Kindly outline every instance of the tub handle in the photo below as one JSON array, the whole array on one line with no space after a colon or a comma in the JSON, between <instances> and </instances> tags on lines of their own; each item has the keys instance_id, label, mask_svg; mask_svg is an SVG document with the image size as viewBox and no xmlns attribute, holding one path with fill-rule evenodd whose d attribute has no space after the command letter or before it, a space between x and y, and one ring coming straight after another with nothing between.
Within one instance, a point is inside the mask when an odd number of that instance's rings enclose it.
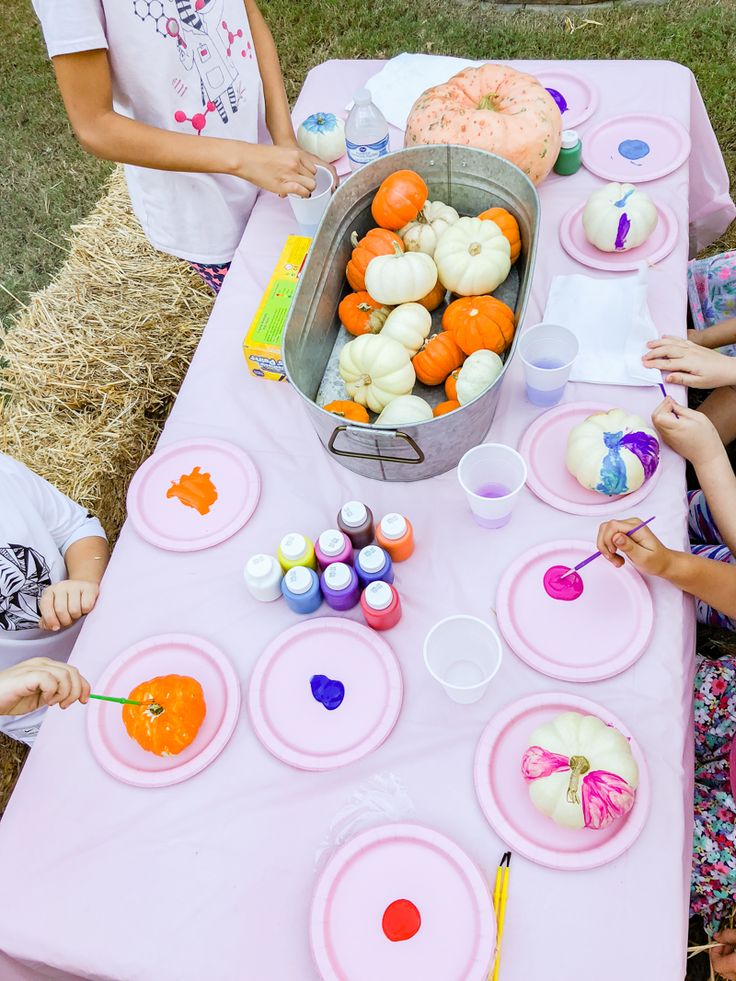
<instances>
[{"instance_id":1,"label":"tub handle","mask_svg":"<svg viewBox=\"0 0 736 981\"><path fill-rule=\"evenodd\" d=\"M425 455L414 439L406 433L401 431L381 430L381 435L390 436L404 440L416 453L416 458L407 458L368 453L353 452L336 448L335 444L340 433L353 431L357 433L365 434L365 430L342 425L335 428L328 443L328 451L337 456L368 460L376 460L386 463L408 464L412 465L424 463Z\"/></svg>"}]
</instances>

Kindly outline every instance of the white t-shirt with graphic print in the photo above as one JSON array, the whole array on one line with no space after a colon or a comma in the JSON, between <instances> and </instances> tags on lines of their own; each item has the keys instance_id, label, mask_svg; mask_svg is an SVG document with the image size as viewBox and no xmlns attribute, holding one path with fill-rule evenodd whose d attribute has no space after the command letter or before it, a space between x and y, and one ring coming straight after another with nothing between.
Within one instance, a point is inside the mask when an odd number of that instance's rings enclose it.
<instances>
[{"instance_id":1,"label":"white t-shirt with graphic print","mask_svg":"<svg viewBox=\"0 0 736 981\"><path fill-rule=\"evenodd\" d=\"M265 131L259 124L264 118L262 86L244 0L33 0L50 56L107 48L112 76L114 108L118 113L158 128L177 132L257 143ZM258 192L256 186L233 176L165 172L126 165L125 171L133 208L150 242L161 251L199 263L223 263L231 261Z\"/></svg>"}]
</instances>

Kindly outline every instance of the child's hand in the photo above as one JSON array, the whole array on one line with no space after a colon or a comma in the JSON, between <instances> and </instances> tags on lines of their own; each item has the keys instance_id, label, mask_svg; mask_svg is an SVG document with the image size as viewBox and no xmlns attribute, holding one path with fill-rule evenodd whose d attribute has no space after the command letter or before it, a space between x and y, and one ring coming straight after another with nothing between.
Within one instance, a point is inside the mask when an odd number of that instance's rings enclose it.
<instances>
[{"instance_id":1,"label":"child's hand","mask_svg":"<svg viewBox=\"0 0 736 981\"><path fill-rule=\"evenodd\" d=\"M47 587L44 591L39 602L41 617L39 624L41 629L56 631L63 627L67 627L94 608L99 592L99 584L92 582L77 580L65 580Z\"/></svg>"},{"instance_id":2,"label":"child's hand","mask_svg":"<svg viewBox=\"0 0 736 981\"><path fill-rule=\"evenodd\" d=\"M736 384L736 360L728 356L688 340L669 336L647 343L648 350L642 360L645 367L662 370L666 382L698 389L709 389Z\"/></svg>"},{"instance_id":3,"label":"child's hand","mask_svg":"<svg viewBox=\"0 0 736 981\"><path fill-rule=\"evenodd\" d=\"M724 929L715 935L715 940L720 942L721 946L710 950L710 959L713 970L727 981L736 981L736 929Z\"/></svg>"},{"instance_id":4,"label":"child's hand","mask_svg":"<svg viewBox=\"0 0 736 981\"><path fill-rule=\"evenodd\" d=\"M317 159L297 146L273 146L242 143L241 159L235 169L234 174L256 185L281 197L292 194L307 198L314 191L316 184L315 178Z\"/></svg>"},{"instance_id":5,"label":"child's hand","mask_svg":"<svg viewBox=\"0 0 736 981\"><path fill-rule=\"evenodd\" d=\"M0 671L0 715L22 715L33 711L43 706L59 704L62 709L67 708L76 701L87 702L90 694L90 686L75 667L48 658L38 657L21 662L6 670Z\"/></svg>"},{"instance_id":6,"label":"child's hand","mask_svg":"<svg viewBox=\"0 0 736 981\"><path fill-rule=\"evenodd\" d=\"M668 396L655 410L652 415L652 422L662 440L676 452L691 462L696 470L722 455L725 451L715 426L705 414L681 405Z\"/></svg>"},{"instance_id":7,"label":"child's hand","mask_svg":"<svg viewBox=\"0 0 736 981\"><path fill-rule=\"evenodd\" d=\"M642 521L638 517L624 520L612 520L601 525L597 536L597 546L603 557L618 568L625 565L621 553L627 557L639 570L651 575L660 576L665 575L670 562L671 553L646 526L640 529L630 536L625 534Z\"/></svg>"}]
</instances>

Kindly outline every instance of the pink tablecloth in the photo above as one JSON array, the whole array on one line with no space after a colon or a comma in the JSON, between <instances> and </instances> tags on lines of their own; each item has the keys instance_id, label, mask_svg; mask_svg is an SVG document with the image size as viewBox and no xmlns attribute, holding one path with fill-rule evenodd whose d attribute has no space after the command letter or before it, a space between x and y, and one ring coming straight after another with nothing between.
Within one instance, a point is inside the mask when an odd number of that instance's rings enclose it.
<instances>
[{"instance_id":1,"label":"pink tablecloth","mask_svg":"<svg viewBox=\"0 0 736 981\"><path fill-rule=\"evenodd\" d=\"M356 477L328 459L290 387L246 377L240 343L287 233L295 231L288 203L261 196L165 431L163 442L204 434L233 440L250 451L263 477L262 501L246 528L221 547L195 555L168 554L145 544L126 526L117 545L97 608L82 632L73 659L93 682L120 649L153 633L188 630L213 640L232 658L246 686L254 662L267 642L295 620L283 604L261 607L244 592L241 569L249 553L273 550L282 533L297 528L314 535L330 524L344 499L363 498L379 513L397 509L411 516L419 539L415 557L397 573L406 615L389 636L405 676L405 705L395 730L383 747L352 767L324 774L301 773L274 760L255 739L245 711L222 757L196 778L167 790L145 791L118 784L98 768L87 743L84 708L50 714L0 827L2 979L78 977L122 981L308 981L316 977L308 946L307 917L318 849L334 818L355 790L377 773L394 774L404 785L417 819L454 837L491 876L504 847L482 817L472 786L472 753L484 724L500 707L529 692L577 691L606 705L627 723L644 749L653 779L652 811L642 836L628 853L603 869L564 875L515 858L504 946L503 981L610 981L679 978L683 976L691 845L691 686L693 666L693 607L674 587L652 580L657 627L650 647L633 669L606 682L582 686L555 683L530 670L506 648L504 664L486 696L474 706L455 706L424 672L421 639L435 619L461 611L491 620L498 576L520 551L545 540L567 536L594 540L595 521L554 512L526 491L508 528L482 534L472 522L452 474L417 484L385 484ZM651 308L661 331L684 332L688 205L707 237L717 233L729 215L725 171L690 72L670 63L592 63L580 66L601 89L599 118L631 108L672 114L696 136L690 164L657 184L657 191L676 211L683 228L678 247L651 275ZM553 274L582 271L556 244L559 218L597 182L583 171L573 179L552 178L542 188L542 242L527 323L539 318ZM330 62L311 72L295 112L298 118L317 108L339 108L380 64ZM683 548L687 540L682 462L665 450L662 478L647 504L667 545ZM492 438L514 444L538 411L525 402L517 364L510 371L492 429ZM596 397L647 414L657 401L657 391L604 389L575 384L566 399Z\"/></svg>"}]
</instances>

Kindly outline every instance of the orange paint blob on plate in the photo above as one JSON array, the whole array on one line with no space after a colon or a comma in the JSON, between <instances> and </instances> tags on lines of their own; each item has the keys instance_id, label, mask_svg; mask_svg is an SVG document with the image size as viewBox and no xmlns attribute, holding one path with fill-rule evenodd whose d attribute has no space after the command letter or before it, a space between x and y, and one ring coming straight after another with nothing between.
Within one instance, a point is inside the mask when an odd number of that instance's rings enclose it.
<instances>
[{"instance_id":1,"label":"orange paint blob on plate","mask_svg":"<svg viewBox=\"0 0 736 981\"><path fill-rule=\"evenodd\" d=\"M185 474L180 477L178 482L173 482L166 495L168 499L175 498L185 505L196 510L202 515L206 515L212 506L218 498L218 493L209 473L200 473L200 467L196 466L189 474Z\"/></svg>"}]
</instances>

